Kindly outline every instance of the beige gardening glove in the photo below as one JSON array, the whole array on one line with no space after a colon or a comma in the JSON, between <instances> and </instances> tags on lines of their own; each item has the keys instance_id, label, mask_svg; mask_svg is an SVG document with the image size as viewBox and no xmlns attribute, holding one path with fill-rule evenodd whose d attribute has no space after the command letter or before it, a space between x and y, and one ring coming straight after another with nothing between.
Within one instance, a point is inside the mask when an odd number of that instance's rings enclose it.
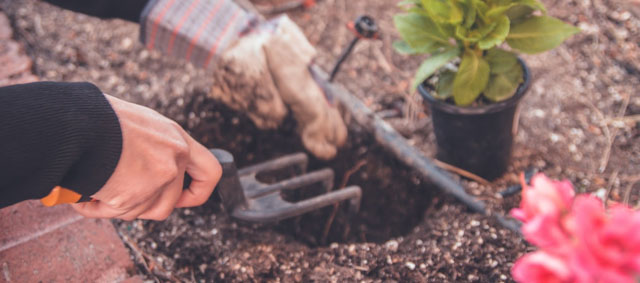
<instances>
[{"instance_id":1,"label":"beige gardening glove","mask_svg":"<svg viewBox=\"0 0 640 283\"><path fill-rule=\"evenodd\" d=\"M318 158L329 159L335 156L338 148L345 143L347 135L346 127L337 108L329 102L311 75L309 69L316 52L297 25L284 15L269 21L260 20L230 0L199 1L195 0L176 1L158 0L143 16L142 40L147 46L187 59L199 66L214 68L216 81L211 92L212 97L220 100L235 110L245 112L259 128L265 129L278 127L290 109L298 123L299 131L304 146Z\"/></svg>"},{"instance_id":2,"label":"beige gardening glove","mask_svg":"<svg viewBox=\"0 0 640 283\"><path fill-rule=\"evenodd\" d=\"M291 109L300 126L302 140L305 146L319 158L328 159L336 155L337 147L345 143L347 135L346 127L337 108L330 104L327 98L310 73L309 66L316 55L316 51L296 24L291 21L287 16L282 16L275 20L276 28L274 33L265 44L264 48L270 72L282 99Z\"/></svg>"},{"instance_id":3,"label":"beige gardening glove","mask_svg":"<svg viewBox=\"0 0 640 283\"><path fill-rule=\"evenodd\" d=\"M336 154L337 148L345 143L347 135L347 129L337 108L329 103L323 91L311 75L309 69L316 52L297 25L286 16L280 16L240 39L221 56L219 66L225 66L218 74L218 85L213 88L211 95L237 110L246 111L258 127L269 128L278 126L287 113L286 105L292 112L298 123L301 137L305 147L317 157L323 159L333 158Z\"/></svg>"}]
</instances>

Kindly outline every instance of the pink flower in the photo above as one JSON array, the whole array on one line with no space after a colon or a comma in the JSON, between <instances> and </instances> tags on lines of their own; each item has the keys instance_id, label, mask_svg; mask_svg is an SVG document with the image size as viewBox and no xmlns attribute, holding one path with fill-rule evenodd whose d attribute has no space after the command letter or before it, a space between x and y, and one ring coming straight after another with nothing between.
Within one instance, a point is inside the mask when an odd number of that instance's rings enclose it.
<instances>
[{"instance_id":1,"label":"pink flower","mask_svg":"<svg viewBox=\"0 0 640 283\"><path fill-rule=\"evenodd\" d=\"M528 222L524 223L521 229L524 236L527 241L541 248L554 249L554 253L559 254L566 254L570 252L572 236L563 223L559 218L551 215L541 215L538 217L534 217Z\"/></svg>"},{"instance_id":2,"label":"pink flower","mask_svg":"<svg viewBox=\"0 0 640 283\"><path fill-rule=\"evenodd\" d=\"M574 198L574 191L568 181L559 182L550 180L543 175L539 174L532 179L532 186L523 188L523 198L520 207L511 211L511 215L523 221L522 232L527 240L542 250L526 255L518 260L512 269L513 278L519 282L551 282L596 283L614 282L619 283L635 283L640 277L640 212L623 205L616 205L606 211L601 200L591 195L580 195Z\"/></svg>"},{"instance_id":3,"label":"pink flower","mask_svg":"<svg viewBox=\"0 0 640 283\"><path fill-rule=\"evenodd\" d=\"M514 209L510 212L513 217L523 222L522 232L528 241L542 248L549 248L560 249L555 252L565 252L571 237L568 230L571 226L566 227L567 222L565 215L569 212L574 196L574 191L569 181L552 181L543 174L537 174L532 179L530 187L523 182L522 202L519 208Z\"/></svg>"},{"instance_id":4,"label":"pink flower","mask_svg":"<svg viewBox=\"0 0 640 283\"><path fill-rule=\"evenodd\" d=\"M539 283L571 282L572 277L572 273L566 262L561 258L543 251L537 251L526 255L517 260L511 271L513 279L518 282Z\"/></svg>"},{"instance_id":5,"label":"pink flower","mask_svg":"<svg viewBox=\"0 0 640 283\"><path fill-rule=\"evenodd\" d=\"M574 216L576 229L575 236L577 242L574 255L571 261L572 267L604 282L634 282L634 276L640 275L640 213L622 205L612 207L608 215L605 210L601 201L593 196L583 195L576 197L572 210Z\"/></svg>"},{"instance_id":6,"label":"pink flower","mask_svg":"<svg viewBox=\"0 0 640 283\"><path fill-rule=\"evenodd\" d=\"M560 217L560 215L569 210L575 193L571 184L569 181L555 181L551 180L541 173L535 175L531 181L531 186L527 186L523 181L522 201L520 207L512 210L511 214L513 217L526 223L535 218L544 215L555 217Z\"/></svg>"}]
</instances>

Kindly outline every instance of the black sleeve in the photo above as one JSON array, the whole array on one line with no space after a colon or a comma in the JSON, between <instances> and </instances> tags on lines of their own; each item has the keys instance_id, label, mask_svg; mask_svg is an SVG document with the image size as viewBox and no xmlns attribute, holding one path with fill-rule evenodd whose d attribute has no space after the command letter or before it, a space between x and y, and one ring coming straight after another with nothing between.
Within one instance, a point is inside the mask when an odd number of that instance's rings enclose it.
<instances>
[{"instance_id":1,"label":"black sleeve","mask_svg":"<svg viewBox=\"0 0 640 283\"><path fill-rule=\"evenodd\" d=\"M56 186L61 186L75 191L85 196L90 196L99 190L106 182L113 172L119 160L122 148L122 134L118 119L112 107L99 89L90 83L68 83L41 82L4 87L0 88L0 208L28 199L38 199L44 197Z\"/></svg>"},{"instance_id":2,"label":"black sleeve","mask_svg":"<svg viewBox=\"0 0 640 283\"><path fill-rule=\"evenodd\" d=\"M139 22L142 11L149 0L43 0L45 1L63 8L101 18L118 18L134 22Z\"/></svg>"}]
</instances>

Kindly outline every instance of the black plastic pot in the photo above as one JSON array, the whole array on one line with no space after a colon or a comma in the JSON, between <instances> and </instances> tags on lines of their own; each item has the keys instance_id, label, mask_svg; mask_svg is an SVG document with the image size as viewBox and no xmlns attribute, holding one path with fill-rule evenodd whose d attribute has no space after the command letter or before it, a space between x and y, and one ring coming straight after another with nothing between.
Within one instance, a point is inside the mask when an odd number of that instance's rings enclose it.
<instances>
[{"instance_id":1,"label":"black plastic pot","mask_svg":"<svg viewBox=\"0 0 640 283\"><path fill-rule=\"evenodd\" d=\"M505 101L476 107L459 107L441 100L434 98L424 86L420 85L418 89L423 98L427 101L430 107L432 120L438 146L437 159L475 174L488 180L492 180L502 176L507 169L511 156L515 125L514 118L518 104L529 88L530 80L530 72L524 61L519 60L523 68L524 81L518 88L515 95Z\"/></svg>"}]
</instances>

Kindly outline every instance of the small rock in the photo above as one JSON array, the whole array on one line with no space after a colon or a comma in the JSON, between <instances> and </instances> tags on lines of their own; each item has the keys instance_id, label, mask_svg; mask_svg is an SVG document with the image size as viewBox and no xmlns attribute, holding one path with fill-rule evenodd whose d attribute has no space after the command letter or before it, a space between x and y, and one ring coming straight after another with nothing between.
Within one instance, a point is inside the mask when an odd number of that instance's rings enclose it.
<instances>
[{"instance_id":1,"label":"small rock","mask_svg":"<svg viewBox=\"0 0 640 283\"><path fill-rule=\"evenodd\" d=\"M399 245L397 241L395 240L390 240L385 243L385 248L391 251L397 251Z\"/></svg>"},{"instance_id":2,"label":"small rock","mask_svg":"<svg viewBox=\"0 0 640 283\"><path fill-rule=\"evenodd\" d=\"M606 200L605 201L607 190L603 188L599 188L595 193L595 196L602 200L604 203Z\"/></svg>"},{"instance_id":3,"label":"small rock","mask_svg":"<svg viewBox=\"0 0 640 283\"><path fill-rule=\"evenodd\" d=\"M122 40L121 45L121 47L126 50L130 49L133 44L133 40L131 38L127 37L126 37Z\"/></svg>"},{"instance_id":4,"label":"small rock","mask_svg":"<svg viewBox=\"0 0 640 283\"><path fill-rule=\"evenodd\" d=\"M405 265L408 269L413 270L414 270L416 266L415 263L411 262L406 262Z\"/></svg>"},{"instance_id":5,"label":"small rock","mask_svg":"<svg viewBox=\"0 0 640 283\"><path fill-rule=\"evenodd\" d=\"M542 109L536 109L532 111L533 116L539 118L544 118L546 114Z\"/></svg>"}]
</instances>

